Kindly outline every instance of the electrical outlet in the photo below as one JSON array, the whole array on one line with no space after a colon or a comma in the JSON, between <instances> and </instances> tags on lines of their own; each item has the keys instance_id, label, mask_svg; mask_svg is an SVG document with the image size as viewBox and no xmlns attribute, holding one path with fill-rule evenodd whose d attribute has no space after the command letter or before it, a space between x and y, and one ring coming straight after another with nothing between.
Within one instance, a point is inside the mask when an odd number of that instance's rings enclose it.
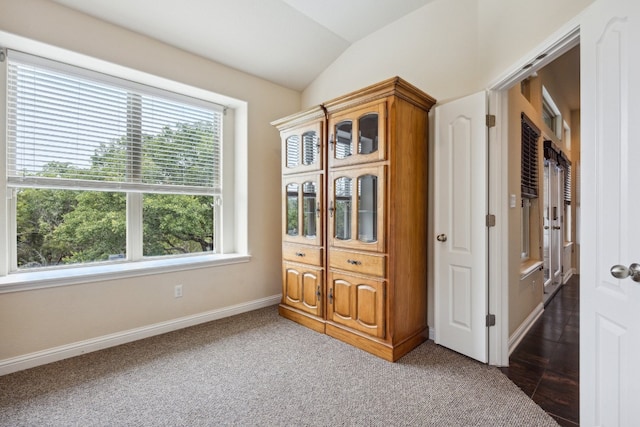
<instances>
[{"instance_id":1,"label":"electrical outlet","mask_svg":"<svg viewBox=\"0 0 640 427\"><path fill-rule=\"evenodd\" d=\"M183 290L182 285L176 285L174 288L174 297L177 298L181 298L183 295Z\"/></svg>"}]
</instances>

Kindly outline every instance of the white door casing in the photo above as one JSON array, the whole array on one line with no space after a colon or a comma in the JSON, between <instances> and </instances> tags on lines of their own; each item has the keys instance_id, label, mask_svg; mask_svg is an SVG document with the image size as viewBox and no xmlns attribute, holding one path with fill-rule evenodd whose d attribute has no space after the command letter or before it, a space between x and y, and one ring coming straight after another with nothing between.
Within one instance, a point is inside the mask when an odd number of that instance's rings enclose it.
<instances>
[{"instance_id":1,"label":"white door casing","mask_svg":"<svg viewBox=\"0 0 640 427\"><path fill-rule=\"evenodd\" d=\"M487 133L486 120L487 102L486 93L482 92L435 107L435 163L434 184L435 194L434 233L438 240L434 244L434 305L435 339L436 343L483 362L488 362L486 317L487 311L487 229L486 225L487 203Z\"/></svg>"},{"instance_id":2,"label":"white door casing","mask_svg":"<svg viewBox=\"0 0 640 427\"><path fill-rule=\"evenodd\" d=\"M640 180L640 58L637 51L640 38L640 3L636 0L596 0L581 17L581 193L581 289L580 364L581 424L603 426L636 426L640 417L640 283L627 279L614 279L609 270L615 263L627 266L640 261L640 199L638 191Z\"/></svg>"}]
</instances>

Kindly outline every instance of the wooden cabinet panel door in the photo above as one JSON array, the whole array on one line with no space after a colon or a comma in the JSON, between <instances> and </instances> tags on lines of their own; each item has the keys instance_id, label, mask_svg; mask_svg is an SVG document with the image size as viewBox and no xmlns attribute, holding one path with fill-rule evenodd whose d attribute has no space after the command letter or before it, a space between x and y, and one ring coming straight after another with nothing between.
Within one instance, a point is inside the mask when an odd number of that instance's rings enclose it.
<instances>
[{"instance_id":1,"label":"wooden cabinet panel door","mask_svg":"<svg viewBox=\"0 0 640 427\"><path fill-rule=\"evenodd\" d=\"M285 262L283 265L283 294L282 303L319 317L323 315L322 306L322 296L323 270L320 268Z\"/></svg>"},{"instance_id":2,"label":"wooden cabinet panel door","mask_svg":"<svg viewBox=\"0 0 640 427\"><path fill-rule=\"evenodd\" d=\"M329 271L327 315L327 319L336 323L379 338L385 338L385 306L385 291L386 281L376 280Z\"/></svg>"},{"instance_id":3,"label":"wooden cabinet panel door","mask_svg":"<svg viewBox=\"0 0 640 427\"><path fill-rule=\"evenodd\" d=\"M370 162L382 161L386 159L387 154L386 139L386 100L381 100L362 105L331 115L328 126L329 130L329 164L330 168Z\"/></svg>"}]
</instances>

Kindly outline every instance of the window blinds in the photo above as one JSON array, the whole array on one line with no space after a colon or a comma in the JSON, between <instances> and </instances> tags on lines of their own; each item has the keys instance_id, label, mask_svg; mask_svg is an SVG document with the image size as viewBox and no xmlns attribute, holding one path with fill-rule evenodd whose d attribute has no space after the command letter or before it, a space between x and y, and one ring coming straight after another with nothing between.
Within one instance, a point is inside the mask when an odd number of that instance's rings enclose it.
<instances>
[{"instance_id":1,"label":"window blinds","mask_svg":"<svg viewBox=\"0 0 640 427\"><path fill-rule=\"evenodd\" d=\"M217 195L221 194L222 140L222 109L217 105L159 89L10 50L8 57L8 149L7 156L8 184L13 187L84 189L162 193Z\"/></svg>"},{"instance_id":2,"label":"window blinds","mask_svg":"<svg viewBox=\"0 0 640 427\"><path fill-rule=\"evenodd\" d=\"M521 116L522 121L521 128L522 126L521 171L521 187L522 197L527 198L538 198L538 140L540 131L523 112Z\"/></svg>"},{"instance_id":3,"label":"window blinds","mask_svg":"<svg viewBox=\"0 0 640 427\"><path fill-rule=\"evenodd\" d=\"M571 162L565 153L561 150L550 140L544 140L544 157L554 162L560 168L564 171L563 196L565 204L571 204Z\"/></svg>"},{"instance_id":4,"label":"window blinds","mask_svg":"<svg viewBox=\"0 0 640 427\"><path fill-rule=\"evenodd\" d=\"M566 205L570 205L571 203L572 196L571 185L572 180L571 177L571 163L568 163L566 168L564 178L565 176L564 183L564 201Z\"/></svg>"}]
</instances>

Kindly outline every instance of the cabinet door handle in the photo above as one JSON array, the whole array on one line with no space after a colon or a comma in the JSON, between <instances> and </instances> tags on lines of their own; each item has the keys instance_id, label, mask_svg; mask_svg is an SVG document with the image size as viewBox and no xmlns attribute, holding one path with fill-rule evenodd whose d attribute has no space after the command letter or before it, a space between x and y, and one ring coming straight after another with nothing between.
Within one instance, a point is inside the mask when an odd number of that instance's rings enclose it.
<instances>
[{"instance_id":1,"label":"cabinet door handle","mask_svg":"<svg viewBox=\"0 0 640 427\"><path fill-rule=\"evenodd\" d=\"M319 286L318 284L316 294L319 299L321 296L320 284Z\"/></svg>"},{"instance_id":2,"label":"cabinet door handle","mask_svg":"<svg viewBox=\"0 0 640 427\"><path fill-rule=\"evenodd\" d=\"M316 210L316 214L319 219L321 211L320 205L320 202L317 202Z\"/></svg>"},{"instance_id":3,"label":"cabinet door handle","mask_svg":"<svg viewBox=\"0 0 640 427\"><path fill-rule=\"evenodd\" d=\"M329 140L329 145L330 151L333 151L334 138L334 134L331 134Z\"/></svg>"},{"instance_id":4,"label":"cabinet door handle","mask_svg":"<svg viewBox=\"0 0 640 427\"><path fill-rule=\"evenodd\" d=\"M333 304L333 290L334 289L330 288L329 293L329 304Z\"/></svg>"},{"instance_id":5,"label":"cabinet door handle","mask_svg":"<svg viewBox=\"0 0 640 427\"><path fill-rule=\"evenodd\" d=\"M334 210L333 201L330 201L330 204L328 209L330 217L333 217L333 213L335 209Z\"/></svg>"},{"instance_id":6,"label":"cabinet door handle","mask_svg":"<svg viewBox=\"0 0 640 427\"><path fill-rule=\"evenodd\" d=\"M347 263L348 263L352 265L361 265L362 263L361 261L349 259L348 258Z\"/></svg>"},{"instance_id":7,"label":"cabinet door handle","mask_svg":"<svg viewBox=\"0 0 640 427\"><path fill-rule=\"evenodd\" d=\"M301 252L296 252L295 255L299 257L305 257L305 253Z\"/></svg>"}]
</instances>

